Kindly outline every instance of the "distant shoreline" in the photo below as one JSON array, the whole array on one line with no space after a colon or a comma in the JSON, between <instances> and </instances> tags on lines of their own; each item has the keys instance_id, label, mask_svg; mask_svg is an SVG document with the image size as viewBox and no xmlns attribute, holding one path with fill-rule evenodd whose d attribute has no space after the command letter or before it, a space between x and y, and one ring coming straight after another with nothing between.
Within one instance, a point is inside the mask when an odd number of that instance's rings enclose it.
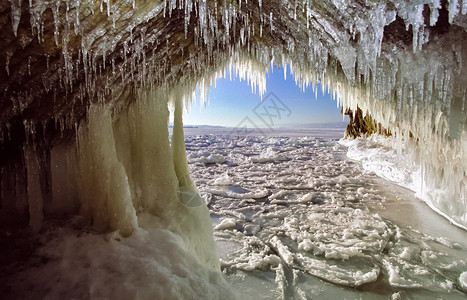
<instances>
[{"instance_id":1,"label":"distant shoreline","mask_svg":"<svg viewBox=\"0 0 467 300\"><path fill-rule=\"evenodd\" d=\"M223 127L193 127L184 127L184 132L185 136L202 135L228 135L241 137L254 136L283 137L311 137L328 138L339 139L344 137L345 128L271 128L245 128ZM169 128L170 133L173 128Z\"/></svg>"},{"instance_id":2,"label":"distant shoreline","mask_svg":"<svg viewBox=\"0 0 467 300\"><path fill-rule=\"evenodd\" d=\"M341 122L317 123L310 123L298 124L292 123L288 124L284 124L279 127L275 127L271 129L278 130L291 130L314 129L345 129L348 124L348 121ZM232 129L236 127L231 126L209 125L197 125L187 124L182 127L185 128L192 128L215 129ZM260 129L264 129L267 130L272 128L264 127L260 127ZM173 128L173 123L169 123L169 128Z\"/></svg>"}]
</instances>

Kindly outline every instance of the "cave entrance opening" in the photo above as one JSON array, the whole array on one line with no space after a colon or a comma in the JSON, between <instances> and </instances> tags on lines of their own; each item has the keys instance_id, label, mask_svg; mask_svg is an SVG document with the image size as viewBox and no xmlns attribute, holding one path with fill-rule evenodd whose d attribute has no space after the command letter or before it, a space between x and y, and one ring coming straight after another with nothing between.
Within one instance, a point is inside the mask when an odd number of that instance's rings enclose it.
<instances>
[{"instance_id":1,"label":"cave entrance opening","mask_svg":"<svg viewBox=\"0 0 467 300\"><path fill-rule=\"evenodd\" d=\"M298 130L324 128L335 130L344 129L348 121L348 117L341 114L340 104L324 85L318 84L313 88L309 86L303 86L295 80L288 65L280 67L273 67L265 76L264 89L259 82L257 87L255 82L251 83L243 79L241 75L229 75L229 70L225 72L226 76L216 80L208 90L206 103L195 100L187 106L183 118L186 134L204 129L220 131L228 131L233 134L256 135L266 134L273 135L278 131L286 129L290 131ZM196 92L196 99L200 98L199 87Z\"/></svg>"}]
</instances>

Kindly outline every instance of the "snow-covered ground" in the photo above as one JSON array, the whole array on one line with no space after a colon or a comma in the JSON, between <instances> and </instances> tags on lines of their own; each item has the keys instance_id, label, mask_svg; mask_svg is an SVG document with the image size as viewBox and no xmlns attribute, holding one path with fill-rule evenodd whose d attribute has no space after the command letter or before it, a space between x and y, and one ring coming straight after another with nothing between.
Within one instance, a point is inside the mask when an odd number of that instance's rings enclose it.
<instances>
[{"instance_id":1,"label":"snow-covered ground","mask_svg":"<svg viewBox=\"0 0 467 300\"><path fill-rule=\"evenodd\" d=\"M378 176L402 183L413 183L410 166L403 161L391 159L394 153L373 143L361 141L339 142L342 132L298 132L274 131L272 136L240 137L225 129L206 135L207 129L193 129L186 137L187 154L191 175L210 211L223 274L219 274L199 264L186 248L183 239L169 230L159 228L160 220L148 214L138 215L138 229L125 239L116 233L96 234L82 226L79 216L66 224L47 224L47 230L37 239L13 237L1 247L0 291L2 298L13 299L33 298L42 299L233 299L417 299L422 298L465 299L467 291L467 232L450 224L415 197L413 192ZM373 170L371 161L391 162ZM305 133L312 137L298 137Z\"/></svg>"},{"instance_id":2,"label":"snow-covered ground","mask_svg":"<svg viewBox=\"0 0 467 300\"><path fill-rule=\"evenodd\" d=\"M7 262L3 261L0 270L0 299L180 299L233 299L228 286L220 274L205 267L186 248L183 239L169 230L160 228L160 220L149 214L139 215L139 227L128 238L122 238L118 233L98 234L91 231L83 232L77 217L71 224L62 224L58 228L51 224L47 224L47 230L38 240L18 239L12 240L12 245L1 245L1 254L12 261ZM37 246L33 244L41 245L34 251L26 248ZM23 253L29 250L32 253Z\"/></svg>"},{"instance_id":3,"label":"snow-covered ground","mask_svg":"<svg viewBox=\"0 0 467 300\"><path fill-rule=\"evenodd\" d=\"M223 271L228 281L240 298L251 299L308 299L312 298L327 299L379 299L415 297L440 297L444 299L466 299L460 290L464 289L467 266L467 232L451 225L414 196L412 192L376 176L378 175L402 184L413 184L409 162L395 161L392 150L356 141L360 145L348 148L336 139L309 137L240 137L233 135L195 135L187 137L187 149L191 174L203 196L209 204ZM374 162L386 161L385 165L377 164L377 169L362 168L362 163L354 160L371 154ZM371 165L371 161L363 161Z\"/></svg>"}]
</instances>

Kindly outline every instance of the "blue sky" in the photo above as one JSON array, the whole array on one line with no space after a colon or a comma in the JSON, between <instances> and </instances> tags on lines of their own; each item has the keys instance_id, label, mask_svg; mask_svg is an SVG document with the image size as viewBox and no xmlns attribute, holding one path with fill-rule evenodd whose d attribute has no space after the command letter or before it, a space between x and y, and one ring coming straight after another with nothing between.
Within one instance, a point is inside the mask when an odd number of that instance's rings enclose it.
<instances>
[{"instance_id":1,"label":"blue sky","mask_svg":"<svg viewBox=\"0 0 467 300\"><path fill-rule=\"evenodd\" d=\"M328 94L323 95L320 86L316 98L311 86L303 92L295 83L293 75L287 74L287 80L284 80L284 71L276 68L267 76L266 92L263 96L263 103L259 94L253 94L250 87L246 81L241 81L237 78L231 81L227 78L217 80L215 89L211 88L209 102L205 105L193 104L184 115L184 125L210 125L235 127L246 118L258 127L288 127L299 124L341 122L343 119L336 101Z\"/></svg>"}]
</instances>

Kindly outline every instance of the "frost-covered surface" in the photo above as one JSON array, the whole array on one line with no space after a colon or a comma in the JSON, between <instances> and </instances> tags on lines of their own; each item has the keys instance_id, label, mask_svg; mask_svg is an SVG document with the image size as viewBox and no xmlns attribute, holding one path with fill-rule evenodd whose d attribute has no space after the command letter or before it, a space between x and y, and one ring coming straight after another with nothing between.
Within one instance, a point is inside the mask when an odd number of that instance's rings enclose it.
<instances>
[{"instance_id":1,"label":"frost-covered surface","mask_svg":"<svg viewBox=\"0 0 467 300\"><path fill-rule=\"evenodd\" d=\"M187 136L188 156L202 151L224 156L227 162L217 164L203 163L195 158L189 161L191 173L208 205L215 230L214 235L220 252L222 269L228 281L242 298L280 298L308 299L312 297L325 298L349 298L388 299L392 295L406 297L440 297L444 299L462 299L466 296L461 291L467 267L467 255L466 232L453 226L422 205L420 209L407 209L399 214L398 209L417 201L408 190L396 192L395 186L362 169L360 164L346 158L347 148L339 144L336 139L287 137L243 137L212 135L198 136ZM385 152L384 148L373 147L366 150ZM345 287L359 287L356 291Z\"/></svg>"},{"instance_id":2,"label":"frost-covered surface","mask_svg":"<svg viewBox=\"0 0 467 300\"><path fill-rule=\"evenodd\" d=\"M51 225L41 238L42 246L29 259L26 263L18 264L12 261L8 269L4 268L0 276L2 283L0 290L3 299L208 299L232 299L233 297L226 282L219 273L200 263L198 258L192 254L181 236L160 227L160 220L148 214L139 215L140 227L129 237L124 238L115 232L104 235L74 229L70 226L58 227Z\"/></svg>"},{"instance_id":3,"label":"frost-covered surface","mask_svg":"<svg viewBox=\"0 0 467 300\"><path fill-rule=\"evenodd\" d=\"M364 168L365 169L372 172L385 179L391 181L414 191L420 187L420 182L421 176L420 167L415 164L410 158L405 155L398 155L397 150L385 146L379 143L385 139L385 137L379 137L375 135L370 138L344 139L338 142L348 148L347 156L354 160L361 161Z\"/></svg>"},{"instance_id":4,"label":"frost-covered surface","mask_svg":"<svg viewBox=\"0 0 467 300\"><path fill-rule=\"evenodd\" d=\"M417 197L423 200L433 209L461 228L467 229L464 223L465 216L450 215L440 210L434 202L440 197L445 197L450 194L450 190L451 186L447 185L429 189L426 180L430 180L425 178L419 161L411 160L409 153L414 149L413 141L405 141L400 147L401 154L397 150L387 146L395 144L393 136L389 138L376 135L374 135L369 138L360 139L343 139L339 143L348 147L347 157L361 162L364 169L373 172L377 175L413 191ZM453 206L452 210L461 211L465 211L464 202L454 202L450 204ZM462 194L457 197L462 198ZM456 209L455 205L459 205Z\"/></svg>"}]
</instances>

